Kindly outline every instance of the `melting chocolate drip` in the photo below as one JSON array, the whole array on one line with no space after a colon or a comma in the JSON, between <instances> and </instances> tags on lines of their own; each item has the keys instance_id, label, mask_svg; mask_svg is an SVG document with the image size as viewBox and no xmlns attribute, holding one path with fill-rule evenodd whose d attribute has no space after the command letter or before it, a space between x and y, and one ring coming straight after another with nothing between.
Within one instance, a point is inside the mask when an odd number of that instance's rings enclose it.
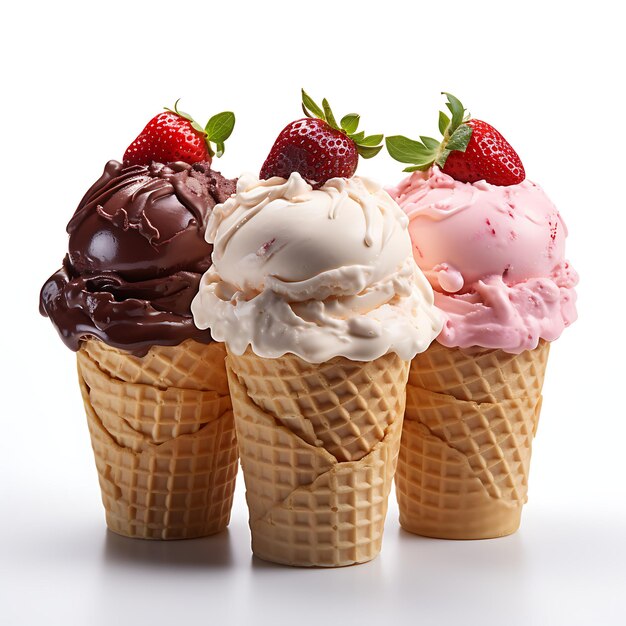
<instances>
[{"instance_id":1,"label":"melting chocolate drip","mask_svg":"<svg viewBox=\"0 0 626 626\"><path fill-rule=\"evenodd\" d=\"M115 161L110 161L99 180L85 194L67 228L70 237L69 250L62 267L45 282L40 295L40 312L51 319L64 342L73 350L78 350L80 341L94 336L112 346L143 355L152 345L175 345L189 338L204 342L211 341L210 333L196 328L189 308L202 274L209 267L212 248L204 239L206 224L212 208L235 192L235 182L211 170L208 163L187 164L182 162L125 167Z\"/></svg>"}]
</instances>

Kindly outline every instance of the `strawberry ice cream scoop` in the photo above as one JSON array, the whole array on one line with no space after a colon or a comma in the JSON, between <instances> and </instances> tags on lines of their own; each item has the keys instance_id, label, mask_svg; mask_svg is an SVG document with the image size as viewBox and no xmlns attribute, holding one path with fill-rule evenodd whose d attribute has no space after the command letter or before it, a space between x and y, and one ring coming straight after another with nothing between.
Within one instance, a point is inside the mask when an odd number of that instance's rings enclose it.
<instances>
[{"instance_id":1,"label":"strawberry ice cream scoop","mask_svg":"<svg viewBox=\"0 0 626 626\"><path fill-rule=\"evenodd\" d=\"M427 172L415 172L389 192L409 216L414 258L429 280L435 292L435 303L443 311L446 321L438 340L448 347L482 346L516 353L535 348L541 338L550 341L557 339L565 327L576 320L575 292L578 276L565 259L566 227L557 209L539 186L527 180L515 185L496 186L483 181L467 183L457 181L434 166Z\"/></svg>"}]
</instances>

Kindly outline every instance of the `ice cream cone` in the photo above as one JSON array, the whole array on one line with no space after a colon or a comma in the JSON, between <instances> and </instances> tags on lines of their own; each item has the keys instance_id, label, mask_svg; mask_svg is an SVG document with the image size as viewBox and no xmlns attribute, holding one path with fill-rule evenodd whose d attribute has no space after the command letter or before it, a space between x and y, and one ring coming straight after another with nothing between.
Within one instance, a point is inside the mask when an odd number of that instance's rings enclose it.
<instances>
[{"instance_id":1,"label":"ice cream cone","mask_svg":"<svg viewBox=\"0 0 626 626\"><path fill-rule=\"evenodd\" d=\"M416 356L411 364L407 389L407 402L396 481L401 526L406 530L420 535L453 539L477 539L503 536L515 532L519 526L522 507L527 499L528 477L533 437L536 431L542 399L541 393L550 344L542 339L537 348L514 355L499 350L447 348L436 342L425 352Z\"/></svg>"},{"instance_id":2,"label":"ice cream cone","mask_svg":"<svg viewBox=\"0 0 626 626\"><path fill-rule=\"evenodd\" d=\"M387 138L389 153L399 161L420 163L389 193L407 214L414 258L434 289L434 302L445 320L436 342L412 361L407 390L407 407L396 483L401 525L408 531L428 536L457 539L473 539L503 536L517 531L527 494L531 450L542 401L541 394L550 343L577 319L575 289L579 277L564 254L568 230L560 212L540 186L526 178L523 163L511 144L491 125L470 115L458 98L448 93L446 107L452 116L440 112L441 143L426 137L416 142L401 136ZM411 145L415 162L402 151Z\"/></svg>"},{"instance_id":3,"label":"ice cream cone","mask_svg":"<svg viewBox=\"0 0 626 626\"><path fill-rule=\"evenodd\" d=\"M311 364L291 353L275 359L257 357L249 348L243 355L228 354L227 367L250 515L253 553L262 559L290 565L335 567L365 562L375 557L380 551L388 498L397 459L405 401L405 387L409 365L395 354L388 354L371 362L355 362L340 356L321 364Z\"/></svg>"},{"instance_id":4,"label":"ice cream cone","mask_svg":"<svg viewBox=\"0 0 626 626\"><path fill-rule=\"evenodd\" d=\"M203 344L190 339L174 347L153 346L144 357L138 357L96 340L88 340L83 343L78 355L79 382L86 411L106 514L107 524L112 531L126 536L150 539L178 539L206 536L223 530L229 521L237 468L237 448L232 410L224 365L225 349L221 343Z\"/></svg>"}]
</instances>

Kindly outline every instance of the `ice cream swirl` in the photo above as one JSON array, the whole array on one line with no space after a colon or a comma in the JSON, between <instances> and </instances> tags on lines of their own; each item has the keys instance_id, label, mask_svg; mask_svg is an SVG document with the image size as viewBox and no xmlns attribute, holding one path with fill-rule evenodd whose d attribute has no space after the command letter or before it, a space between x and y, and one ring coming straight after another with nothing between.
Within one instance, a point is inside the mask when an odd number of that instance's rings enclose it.
<instances>
[{"instance_id":1,"label":"ice cream swirl","mask_svg":"<svg viewBox=\"0 0 626 626\"><path fill-rule=\"evenodd\" d=\"M372 360L390 351L409 361L417 352L424 351L441 328L440 316L434 307L432 290L412 258L407 219L397 205L381 187L363 178L332 179L315 190L295 172L289 179L275 178L260 181L255 175L245 174L238 181L236 194L213 210L207 229L207 241L214 244L211 268L202 277L198 294L192 303L193 319L199 328L210 328L215 339L225 341L232 352L242 354L249 345L257 355L270 358L293 353L310 362L322 362L339 355L356 360Z\"/></svg>"}]
</instances>

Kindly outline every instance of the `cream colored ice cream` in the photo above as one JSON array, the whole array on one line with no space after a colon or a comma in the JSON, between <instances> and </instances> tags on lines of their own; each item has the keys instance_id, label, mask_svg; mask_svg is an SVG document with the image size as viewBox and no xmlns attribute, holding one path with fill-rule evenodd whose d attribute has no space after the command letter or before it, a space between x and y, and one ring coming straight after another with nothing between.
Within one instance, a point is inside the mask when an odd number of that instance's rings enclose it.
<instances>
[{"instance_id":1,"label":"cream colored ice cream","mask_svg":"<svg viewBox=\"0 0 626 626\"><path fill-rule=\"evenodd\" d=\"M248 173L239 178L236 194L213 210L206 233L207 241L214 244L213 265L202 278L199 291L192 304L194 320L199 329L210 328L214 339L225 342L233 354L242 354L249 345L257 356L272 358L292 353L311 363L320 363L340 355L356 361L370 361L393 351L407 361L426 349L442 328L442 320L434 306L432 289L413 259L407 216L380 186L360 177L331 179L315 190L295 172L287 180L275 177L264 181Z\"/></svg>"}]
</instances>

